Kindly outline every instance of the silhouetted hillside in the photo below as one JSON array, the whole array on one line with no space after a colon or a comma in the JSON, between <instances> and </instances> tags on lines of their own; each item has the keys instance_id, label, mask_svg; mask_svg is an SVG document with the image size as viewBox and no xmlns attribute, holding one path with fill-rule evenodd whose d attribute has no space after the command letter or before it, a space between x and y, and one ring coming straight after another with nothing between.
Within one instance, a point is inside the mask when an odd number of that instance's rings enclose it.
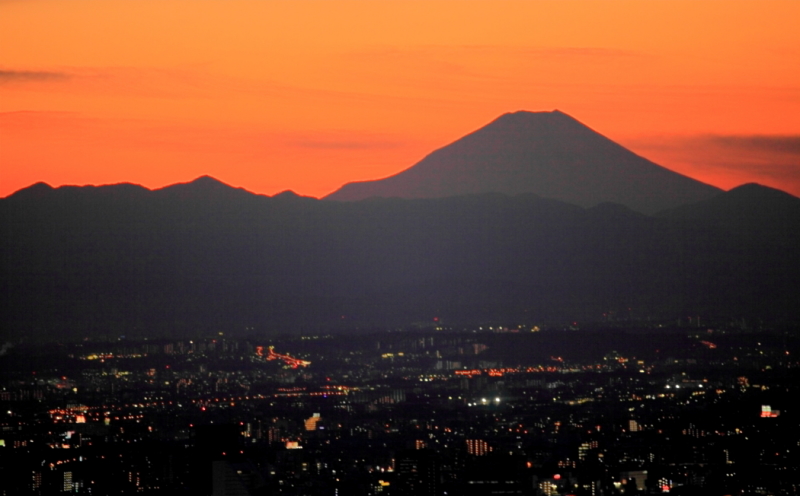
<instances>
[{"instance_id":1,"label":"silhouetted hillside","mask_svg":"<svg viewBox=\"0 0 800 496\"><path fill-rule=\"evenodd\" d=\"M118 334L170 335L209 329L291 331L309 329L401 325L439 317L448 322L535 322L559 320L600 320L605 312L637 318L697 315L789 319L798 317L800 264L797 238L769 228L756 238L737 231L741 211L719 204L730 200L754 216L753 225L768 226L776 214L759 195L742 195L738 189L687 210L650 217L610 203L587 209L529 194L511 196L492 194L411 200L376 198L355 202L322 201L286 193L271 198L252 194L204 178L188 184L153 191L130 185L50 189L37 185L0 201L2 279L2 330L7 336L51 337L56 333L72 336ZM786 204L795 207L800 200L789 196Z\"/></svg>"},{"instance_id":2,"label":"silhouetted hillside","mask_svg":"<svg viewBox=\"0 0 800 496\"><path fill-rule=\"evenodd\" d=\"M783 191L753 183L743 185L699 203L682 206L659 213L658 216L682 221L725 226L725 227L749 236L762 236L768 231L771 236L787 236L795 238L799 235L800 217L800 199Z\"/></svg>"}]
</instances>

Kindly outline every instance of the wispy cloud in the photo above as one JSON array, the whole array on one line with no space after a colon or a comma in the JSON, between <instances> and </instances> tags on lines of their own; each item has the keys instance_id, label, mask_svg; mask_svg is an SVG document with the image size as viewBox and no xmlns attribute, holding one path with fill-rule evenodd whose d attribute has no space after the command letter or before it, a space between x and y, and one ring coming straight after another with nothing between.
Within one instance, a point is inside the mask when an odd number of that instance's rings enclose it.
<instances>
[{"instance_id":1,"label":"wispy cloud","mask_svg":"<svg viewBox=\"0 0 800 496\"><path fill-rule=\"evenodd\" d=\"M478 54L500 56L542 56L606 58L615 57L643 57L648 55L640 51L601 47L572 47L566 46L554 47L488 45L419 45L400 48L396 46L374 46L365 50L349 52L347 56L368 58L372 57L389 58L449 57L455 55L473 55Z\"/></svg>"},{"instance_id":2,"label":"wispy cloud","mask_svg":"<svg viewBox=\"0 0 800 496\"><path fill-rule=\"evenodd\" d=\"M309 149L351 150L370 150L395 148L401 146L400 142L391 141L382 139L363 138L359 139L351 139L303 138L289 142L292 146Z\"/></svg>"},{"instance_id":3,"label":"wispy cloud","mask_svg":"<svg viewBox=\"0 0 800 496\"><path fill-rule=\"evenodd\" d=\"M528 55L551 57L595 58L615 58L624 57L628 58L633 57L643 57L647 54L638 51L599 47L545 47L541 48L524 48L519 50Z\"/></svg>"},{"instance_id":4,"label":"wispy cloud","mask_svg":"<svg viewBox=\"0 0 800 496\"><path fill-rule=\"evenodd\" d=\"M0 84L21 83L44 82L64 81L71 77L70 73L53 71L39 71L17 70L8 70L0 69Z\"/></svg>"},{"instance_id":5,"label":"wispy cloud","mask_svg":"<svg viewBox=\"0 0 800 496\"><path fill-rule=\"evenodd\" d=\"M626 144L635 148L660 152L665 151L679 151L691 154L699 152L710 154L725 152L726 157L730 153L737 153L741 159L760 157L775 157L779 155L788 158L794 157L800 160L800 135L777 134L773 135L758 134L746 135L726 135L705 134L701 135L685 136L641 137L625 140Z\"/></svg>"},{"instance_id":6,"label":"wispy cloud","mask_svg":"<svg viewBox=\"0 0 800 496\"><path fill-rule=\"evenodd\" d=\"M800 160L800 135L744 135L722 136L711 135L706 137L694 138L702 144L704 142L717 147L732 148L753 152L782 153L797 155Z\"/></svg>"}]
</instances>

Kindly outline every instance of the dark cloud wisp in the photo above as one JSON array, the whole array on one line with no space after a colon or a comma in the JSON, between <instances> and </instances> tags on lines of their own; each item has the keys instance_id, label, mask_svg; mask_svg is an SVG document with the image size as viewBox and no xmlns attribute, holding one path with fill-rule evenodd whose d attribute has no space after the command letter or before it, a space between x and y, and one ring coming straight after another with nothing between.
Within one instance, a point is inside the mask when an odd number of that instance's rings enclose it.
<instances>
[{"instance_id":1,"label":"dark cloud wisp","mask_svg":"<svg viewBox=\"0 0 800 496\"><path fill-rule=\"evenodd\" d=\"M7 83L20 83L41 82L60 81L69 79L70 75L64 72L44 71L31 71L9 70L0 69L0 84Z\"/></svg>"},{"instance_id":2,"label":"dark cloud wisp","mask_svg":"<svg viewBox=\"0 0 800 496\"><path fill-rule=\"evenodd\" d=\"M706 138L708 143L719 147L742 149L752 151L794 154L800 156L800 135L730 135L726 136L710 136Z\"/></svg>"}]
</instances>

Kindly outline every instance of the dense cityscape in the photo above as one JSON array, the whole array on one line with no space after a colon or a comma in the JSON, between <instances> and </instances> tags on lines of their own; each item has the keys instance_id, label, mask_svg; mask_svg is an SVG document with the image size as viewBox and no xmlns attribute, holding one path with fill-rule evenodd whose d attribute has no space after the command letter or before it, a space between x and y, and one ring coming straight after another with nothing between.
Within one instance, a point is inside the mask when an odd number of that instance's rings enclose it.
<instances>
[{"instance_id":1,"label":"dense cityscape","mask_svg":"<svg viewBox=\"0 0 800 496\"><path fill-rule=\"evenodd\" d=\"M110 338L59 343L7 343L1 351L0 495L90 494L199 495L570 495L581 496L665 494L706 495L800 495L800 420L791 400L800 393L800 342L794 329L768 328L756 322L705 323L697 317L667 324L621 323L455 328L434 321L413 328L324 335L257 337L222 332L181 339Z\"/></svg>"}]
</instances>

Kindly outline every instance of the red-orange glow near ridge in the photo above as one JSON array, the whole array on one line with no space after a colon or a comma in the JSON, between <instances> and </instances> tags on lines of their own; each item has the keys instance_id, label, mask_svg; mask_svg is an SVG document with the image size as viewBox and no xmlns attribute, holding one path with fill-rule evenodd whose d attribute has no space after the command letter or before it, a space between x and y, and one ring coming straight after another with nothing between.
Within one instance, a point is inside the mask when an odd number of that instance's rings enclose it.
<instances>
[{"instance_id":1,"label":"red-orange glow near ridge","mask_svg":"<svg viewBox=\"0 0 800 496\"><path fill-rule=\"evenodd\" d=\"M576 1L416 0L202 0L34 0L0 3L0 197L41 180L56 185L131 182L155 188L209 174L232 185L270 195L290 188L303 195L323 196L348 181L380 178L403 170L433 151L484 125L506 111L560 109L616 141L669 168L725 188L752 180L800 194L800 40L795 21L800 18L800 2L788 1Z\"/></svg>"}]
</instances>

